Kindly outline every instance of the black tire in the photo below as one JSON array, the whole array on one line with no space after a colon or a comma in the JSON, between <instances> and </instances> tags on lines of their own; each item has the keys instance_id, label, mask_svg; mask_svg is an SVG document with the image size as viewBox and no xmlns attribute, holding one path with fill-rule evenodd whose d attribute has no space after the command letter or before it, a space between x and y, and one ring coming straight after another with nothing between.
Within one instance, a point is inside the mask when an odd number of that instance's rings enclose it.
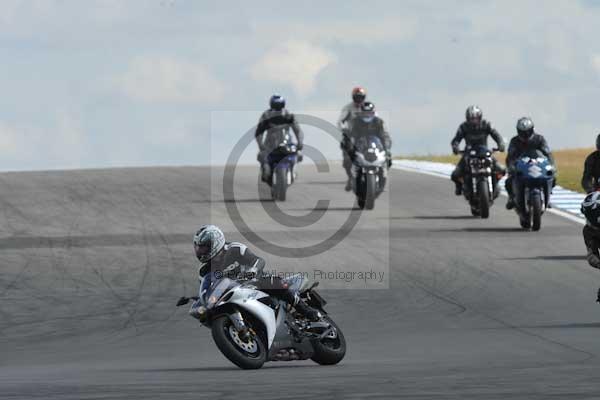
<instances>
[{"instance_id":1,"label":"black tire","mask_svg":"<svg viewBox=\"0 0 600 400\"><path fill-rule=\"evenodd\" d=\"M539 231L541 227L542 203L540 195L534 195L531 201L531 221L532 219L531 227L532 231Z\"/></svg>"},{"instance_id":2,"label":"black tire","mask_svg":"<svg viewBox=\"0 0 600 400\"><path fill-rule=\"evenodd\" d=\"M234 364L243 369L260 369L267 359L267 350L262 338L258 334L254 339L257 349L255 353L250 353L245 351L235 343L229 331L233 324L227 315L222 315L212 321L212 334L214 342L225 357Z\"/></svg>"},{"instance_id":3,"label":"black tire","mask_svg":"<svg viewBox=\"0 0 600 400\"><path fill-rule=\"evenodd\" d=\"M359 209L363 210L365 207L365 200L362 198L358 197L357 200L357 202Z\"/></svg>"},{"instance_id":4,"label":"black tire","mask_svg":"<svg viewBox=\"0 0 600 400\"><path fill-rule=\"evenodd\" d=\"M288 172L287 168L280 168L276 170L277 176L277 184L278 196L277 196L279 201L285 201L286 199L287 185L288 187L287 176L287 172Z\"/></svg>"},{"instance_id":5,"label":"black tire","mask_svg":"<svg viewBox=\"0 0 600 400\"><path fill-rule=\"evenodd\" d=\"M315 340L312 342L314 350L314 354L310 359L321 365L333 365L339 363L344 358L346 351L346 342L343 334L341 330L332 319L327 316L323 318L332 325L337 330L337 339L332 339L326 338L319 341Z\"/></svg>"},{"instance_id":6,"label":"black tire","mask_svg":"<svg viewBox=\"0 0 600 400\"><path fill-rule=\"evenodd\" d=\"M365 203L365 207L367 210L371 210L374 208L376 195L376 176L373 174L367 174L366 177Z\"/></svg>"},{"instance_id":7,"label":"black tire","mask_svg":"<svg viewBox=\"0 0 600 400\"><path fill-rule=\"evenodd\" d=\"M477 190L479 198L479 210L481 218L486 219L489 217L490 201L489 191L488 188L488 184L486 180L480 180L477 185Z\"/></svg>"},{"instance_id":8,"label":"black tire","mask_svg":"<svg viewBox=\"0 0 600 400\"><path fill-rule=\"evenodd\" d=\"M520 224L523 229L528 230L531 228L531 221L528 215L526 218L524 218L520 216Z\"/></svg>"}]
</instances>

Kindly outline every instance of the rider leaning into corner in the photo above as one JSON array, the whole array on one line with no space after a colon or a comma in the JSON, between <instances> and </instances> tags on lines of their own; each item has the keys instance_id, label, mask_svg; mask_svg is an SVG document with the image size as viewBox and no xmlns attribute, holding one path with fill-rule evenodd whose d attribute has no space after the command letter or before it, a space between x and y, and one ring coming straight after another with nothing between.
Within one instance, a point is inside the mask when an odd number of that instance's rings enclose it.
<instances>
[{"instance_id":1,"label":"rider leaning into corner","mask_svg":"<svg viewBox=\"0 0 600 400\"><path fill-rule=\"evenodd\" d=\"M581 212L586 217L586 224L583 229L583 236L587 251L587 260L590 266L600 269L600 191L595 191L588 194L582 203ZM599 288L597 301L600 301L600 290Z\"/></svg>"},{"instance_id":2,"label":"rider leaning into corner","mask_svg":"<svg viewBox=\"0 0 600 400\"><path fill-rule=\"evenodd\" d=\"M352 101L343 107L339 118L337 122L337 127L342 133L342 140L339 146L342 148L343 158L343 166L346 172L348 178L345 189L346 191L350 191L352 187L351 181L352 175L351 171L352 167L352 161L347 150L349 148L350 148L348 135L350 131L352 122L361 110L362 105L366 99L366 90L361 87L354 87L351 93Z\"/></svg>"},{"instance_id":3,"label":"rider leaning into corner","mask_svg":"<svg viewBox=\"0 0 600 400\"><path fill-rule=\"evenodd\" d=\"M293 113L289 112L285 107L286 103L284 98L281 95L275 94L270 97L268 110L264 111L260 117L255 133L255 138L258 145L259 151L257 159L261 165L262 177L263 182L271 182L271 167L268 161L268 155L288 137L290 129L295 133L298 152L298 162L302 161L302 155L300 152L303 146L304 135Z\"/></svg>"},{"instance_id":4,"label":"rider leaning into corner","mask_svg":"<svg viewBox=\"0 0 600 400\"><path fill-rule=\"evenodd\" d=\"M506 207L509 210L515 207L512 182L514 171L515 163L522 155L531 151L539 151L547 157L552 165L556 167L552 154L544 136L535 132L533 121L527 117L523 117L518 120L516 125L517 135L512 138L509 145L506 161L508 172L508 176L505 182L505 188L508 194L508 199ZM557 179L554 179L553 186L555 185Z\"/></svg>"},{"instance_id":5,"label":"rider leaning into corner","mask_svg":"<svg viewBox=\"0 0 600 400\"><path fill-rule=\"evenodd\" d=\"M223 232L216 225L203 225L196 233L193 240L195 254L200 262L199 275L200 280L205 279L210 279L211 273L239 281L249 281L262 291L293 306L296 311L312 321L317 321L322 317L319 312L305 303L296 292L288 289L287 283L279 277L263 274L265 260L257 256L243 244L235 242L226 242ZM198 309L201 305L198 299L190 309L190 315L200 320Z\"/></svg>"},{"instance_id":6,"label":"rider leaning into corner","mask_svg":"<svg viewBox=\"0 0 600 400\"><path fill-rule=\"evenodd\" d=\"M505 148L505 144L504 140L497 130L492 127L491 123L484 119L482 111L477 105L472 105L467 108L465 114L466 120L459 126L451 144L454 155L459 154L459 146L462 140L464 140L467 148L480 145L487 147L488 136L491 136L497 145L498 151L504 152ZM462 183L466 166L465 159L465 155L463 154L451 176L452 181L455 183L455 195L462 195ZM504 172L503 167L493 158L494 166L493 164L494 171L500 172Z\"/></svg>"},{"instance_id":7,"label":"rider leaning into corner","mask_svg":"<svg viewBox=\"0 0 600 400\"><path fill-rule=\"evenodd\" d=\"M584 170L582 179L581 184L585 191L588 193L592 192L600 187L599 185L600 179L600 133L596 139L596 151L589 154L585 161L584 166Z\"/></svg>"}]
</instances>

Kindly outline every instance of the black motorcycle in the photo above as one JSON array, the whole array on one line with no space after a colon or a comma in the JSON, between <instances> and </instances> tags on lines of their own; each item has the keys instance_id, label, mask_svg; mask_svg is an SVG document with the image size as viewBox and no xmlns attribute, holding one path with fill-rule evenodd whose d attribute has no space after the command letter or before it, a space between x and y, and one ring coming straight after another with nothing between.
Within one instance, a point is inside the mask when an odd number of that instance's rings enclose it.
<instances>
[{"instance_id":1,"label":"black motorcycle","mask_svg":"<svg viewBox=\"0 0 600 400\"><path fill-rule=\"evenodd\" d=\"M472 215L476 217L489 218L489 211L495 199L499 196L498 182L505 173L502 171L493 171L494 161L492 154L499 149L490 150L486 146L480 145L478 146L471 146L460 152L465 155L465 172L463 180L463 193L471 208Z\"/></svg>"}]
</instances>

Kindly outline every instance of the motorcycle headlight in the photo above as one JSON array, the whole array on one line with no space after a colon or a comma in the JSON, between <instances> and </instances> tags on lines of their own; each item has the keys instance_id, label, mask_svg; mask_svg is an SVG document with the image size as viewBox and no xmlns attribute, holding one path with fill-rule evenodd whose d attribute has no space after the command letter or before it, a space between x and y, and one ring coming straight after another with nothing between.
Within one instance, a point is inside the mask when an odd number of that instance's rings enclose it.
<instances>
[{"instance_id":1,"label":"motorcycle headlight","mask_svg":"<svg viewBox=\"0 0 600 400\"><path fill-rule=\"evenodd\" d=\"M217 301L219 299L216 296L212 295L208 297L207 304L206 303L207 308L209 308L213 306Z\"/></svg>"}]
</instances>

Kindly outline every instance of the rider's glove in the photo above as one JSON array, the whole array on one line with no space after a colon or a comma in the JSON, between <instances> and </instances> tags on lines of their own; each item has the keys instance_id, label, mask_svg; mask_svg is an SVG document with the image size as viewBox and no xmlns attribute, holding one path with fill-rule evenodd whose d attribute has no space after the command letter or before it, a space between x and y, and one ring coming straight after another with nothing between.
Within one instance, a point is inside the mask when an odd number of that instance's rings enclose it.
<instances>
[{"instance_id":1,"label":"rider's glove","mask_svg":"<svg viewBox=\"0 0 600 400\"><path fill-rule=\"evenodd\" d=\"M458 146L452 146L452 151L454 155L458 155L459 154L459 150Z\"/></svg>"},{"instance_id":2,"label":"rider's glove","mask_svg":"<svg viewBox=\"0 0 600 400\"><path fill-rule=\"evenodd\" d=\"M298 151L297 154L297 162L302 162L303 160L303 153L300 151Z\"/></svg>"},{"instance_id":3,"label":"rider's glove","mask_svg":"<svg viewBox=\"0 0 600 400\"><path fill-rule=\"evenodd\" d=\"M505 145L503 144L500 145L499 144L497 148L499 152L505 152Z\"/></svg>"}]
</instances>

